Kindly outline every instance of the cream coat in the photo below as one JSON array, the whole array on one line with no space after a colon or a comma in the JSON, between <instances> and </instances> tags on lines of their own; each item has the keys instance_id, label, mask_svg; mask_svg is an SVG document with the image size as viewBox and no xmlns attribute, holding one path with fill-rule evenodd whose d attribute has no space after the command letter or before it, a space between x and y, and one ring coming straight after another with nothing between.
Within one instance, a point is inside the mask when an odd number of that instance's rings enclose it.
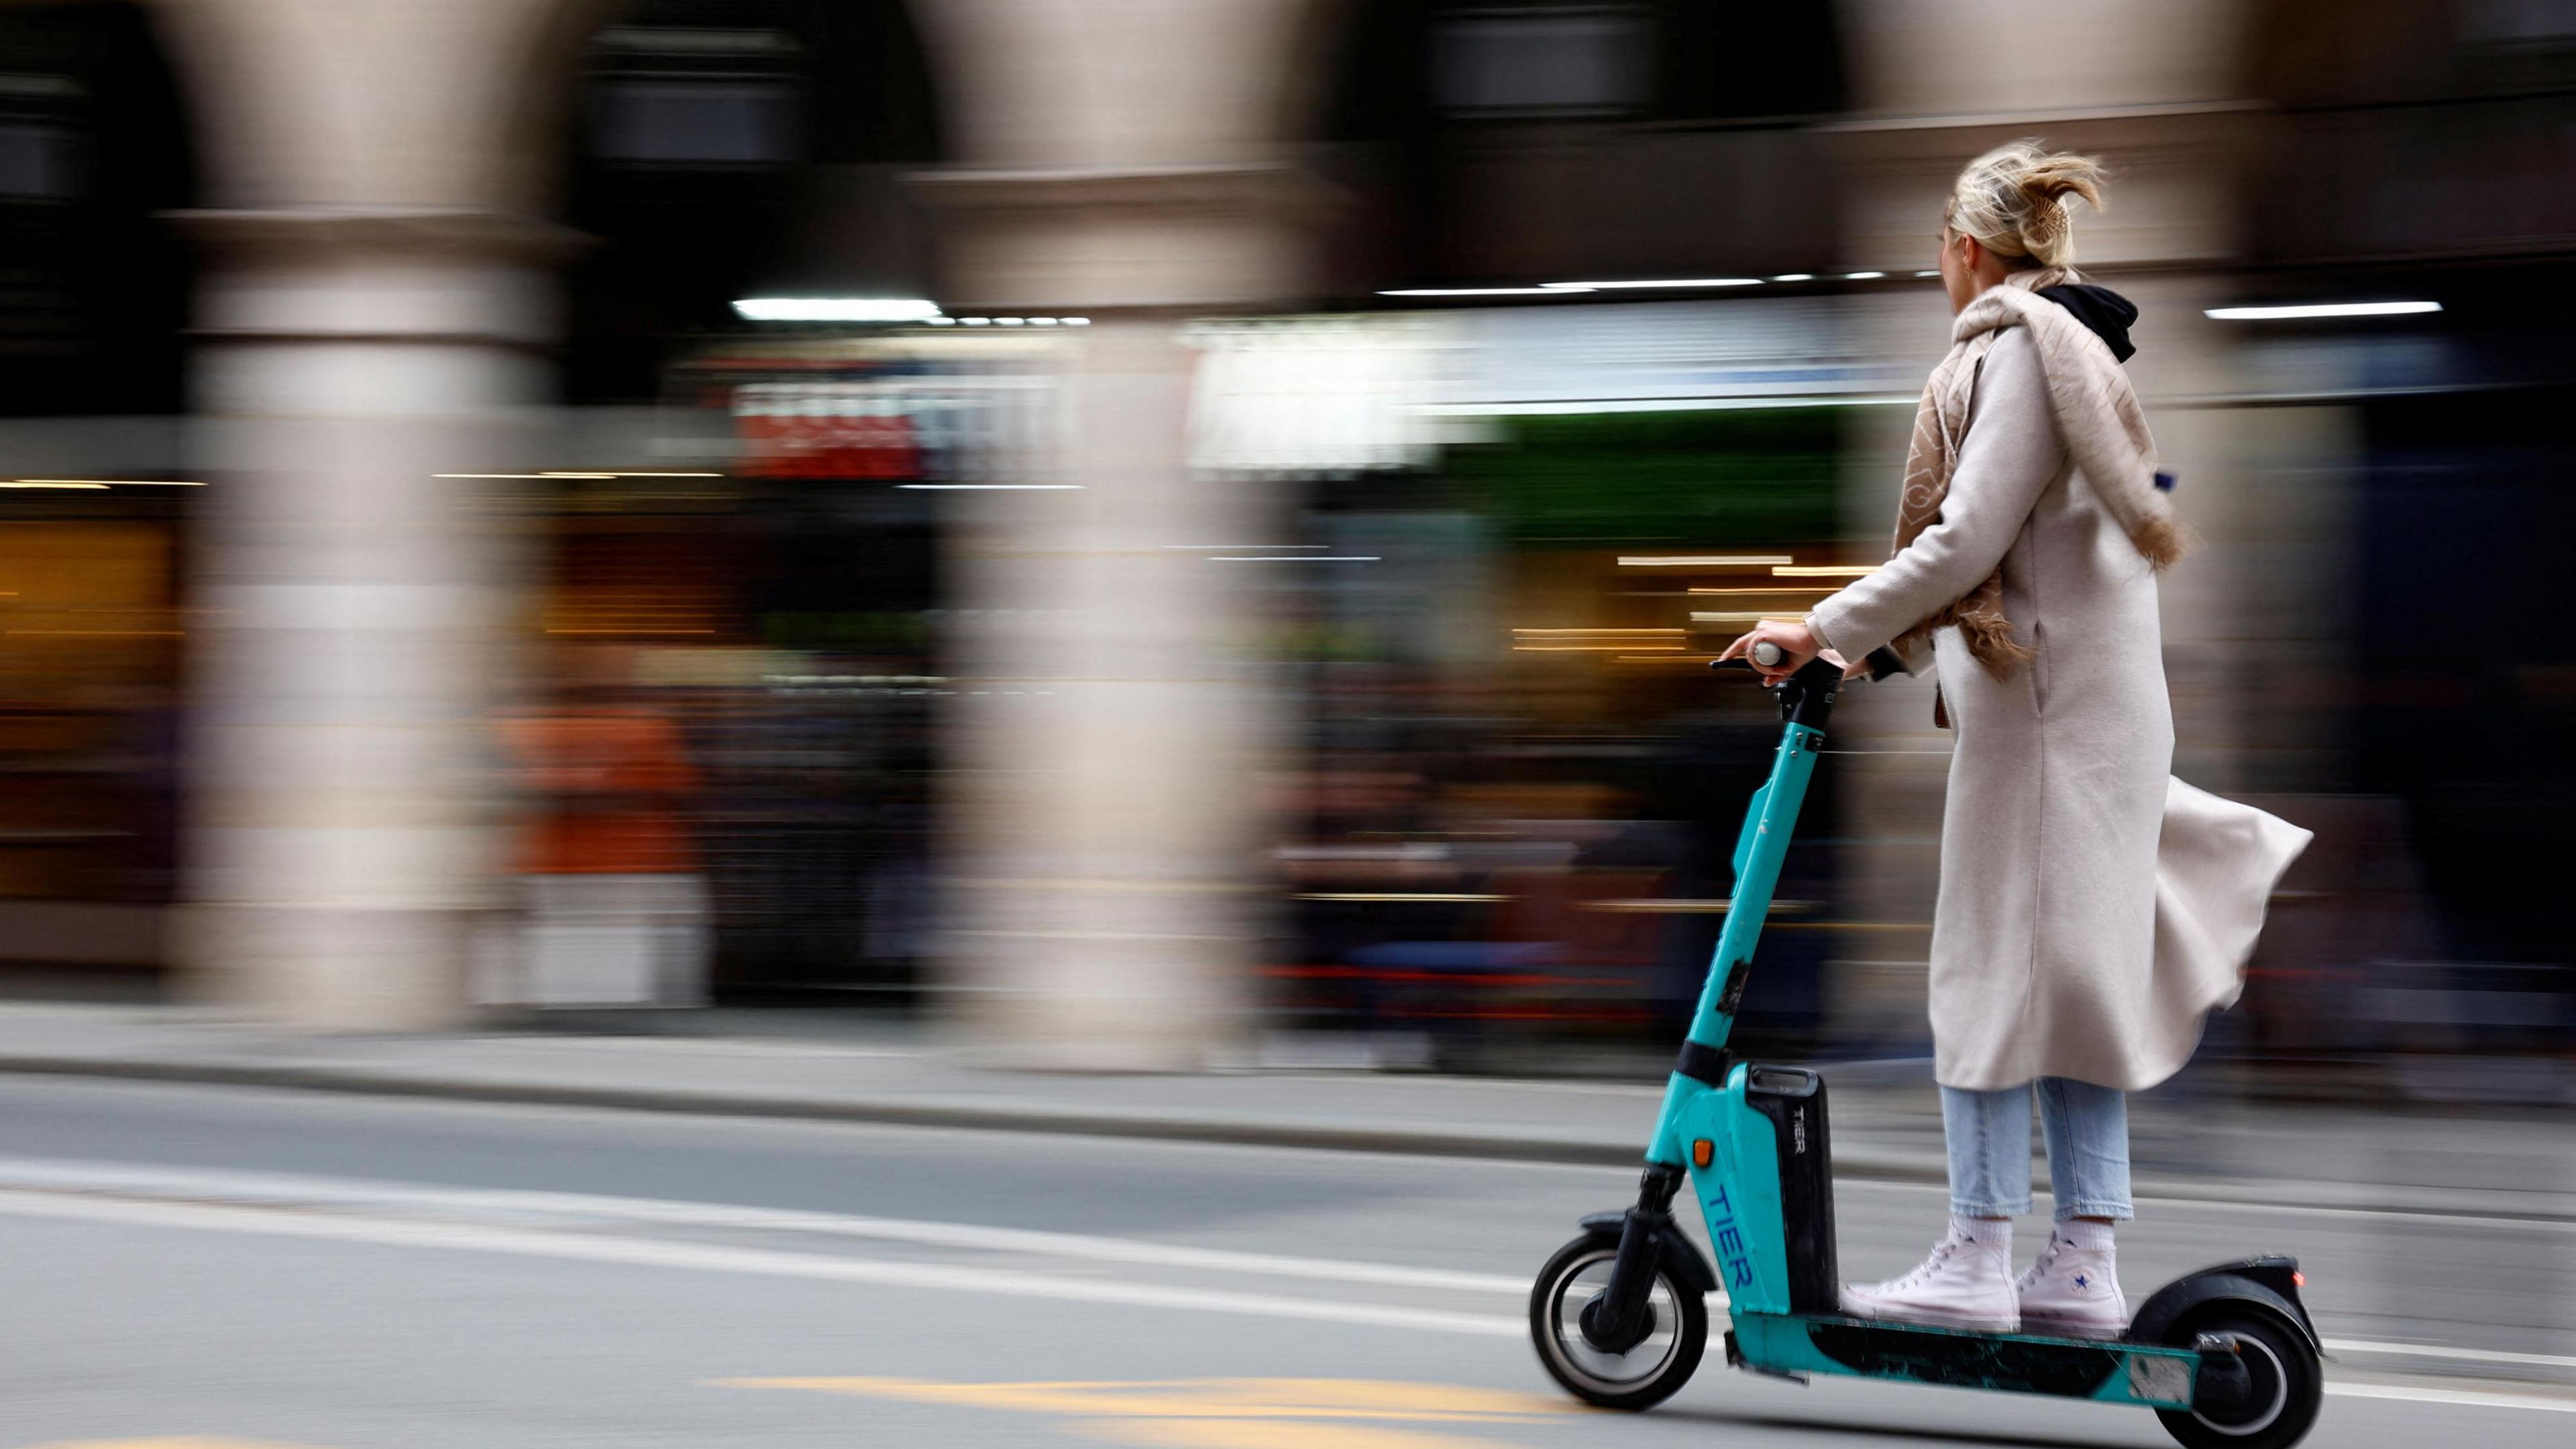
<instances>
[{"instance_id":1,"label":"cream coat","mask_svg":"<svg viewBox=\"0 0 2576 1449\"><path fill-rule=\"evenodd\" d=\"M2309 832L2170 778L2174 734L2162 665L2155 571L2071 463L2054 422L2038 354L2025 328L2005 331L1985 356L1942 516L1880 570L1824 601L1808 622L1826 645L1857 659L1969 591L2001 565L2004 616L2035 659L2000 682L1969 656L1955 626L1937 631L1932 645L1956 743L1949 780L1930 962L1930 1012L1940 1084L1994 1090L2053 1075L2133 1091L2169 1078L2192 1054L2206 1011L2234 1003L2272 885L2309 839Z\"/></svg>"}]
</instances>

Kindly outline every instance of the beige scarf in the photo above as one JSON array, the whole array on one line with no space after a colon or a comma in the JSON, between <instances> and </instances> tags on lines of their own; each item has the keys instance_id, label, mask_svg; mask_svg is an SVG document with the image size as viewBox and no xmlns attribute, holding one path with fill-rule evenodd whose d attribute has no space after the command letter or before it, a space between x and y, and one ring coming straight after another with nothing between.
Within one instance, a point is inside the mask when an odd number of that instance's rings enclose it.
<instances>
[{"instance_id":1,"label":"beige scarf","mask_svg":"<svg viewBox=\"0 0 2576 1449\"><path fill-rule=\"evenodd\" d=\"M1906 467L1892 554L1900 552L1939 518L1967 426L1976 378L1986 352L2007 327L2027 327L2036 343L2055 421L2074 463L2143 556L2161 570L2181 558L2194 541L2154 483L2155 449L2135 393L2108 345L2064 308L2034 294L2038 289L2081 280L2071 268L2019 271L1974 299L1955 321L1952 349L1932 371L1920 401ZM2000 568L1968 593L1905 631L1893 646L1908 657L1933 631L1958 625L1972 655L1999 681L2032 658L2032 650L2015 639L2002 610L2003 581Z\"/></svg>"}]
</instances>

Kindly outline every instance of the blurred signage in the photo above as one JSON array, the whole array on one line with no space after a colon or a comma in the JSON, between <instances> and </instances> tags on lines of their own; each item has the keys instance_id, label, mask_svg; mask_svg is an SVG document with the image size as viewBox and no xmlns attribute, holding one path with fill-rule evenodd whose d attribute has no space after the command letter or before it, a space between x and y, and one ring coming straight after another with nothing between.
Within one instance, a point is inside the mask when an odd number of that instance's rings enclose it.
<instances>
[{"instance_id":1,"label":"blurred signage","mask_svg":"<svg viewBox=\"0 0 2576 1449\"><path fill-rule=\"evenodd\" d=\"M1447 446L1494 440L1487 420L1518 416L1775 409L1833 403L1913 403L1920 364L1879 358L1830 299L1768 299L1719 302L1476 308L1442 312L1215 321L1196 324L1183 335L1199 351L1189 421L1191 463L1209 471L1325 476L1434 466Z\"/></svg>"},{"instance_id":2,"label":"blurred signage","mask_svg":"<svg viewBox=\"0 0 2576 1449\"><path fill-rule=\"evenodd\" d=\"M1057 393L1046 373L1008 368L908 370L907 366L811 364L808 371L774 365L747 373L736 363L721 363L741 458L738 473L755 477L851 480L950 480L1021 474L1045 464Z\"/></svg>"},{"instance_id":3,"label":"blurred signage","mask_svg":"<svg viewBox=\"0 0 2576 1449\"><path fill-rule=\"evenodd\" d=\"M925 400L903 396L880 381L799 380L742 384L734 390L733 413L748 465L741 470L754 476L865 479L899 479L922 476L923 432L916 421L925 414Z\"/></svg>"}]
</instances>

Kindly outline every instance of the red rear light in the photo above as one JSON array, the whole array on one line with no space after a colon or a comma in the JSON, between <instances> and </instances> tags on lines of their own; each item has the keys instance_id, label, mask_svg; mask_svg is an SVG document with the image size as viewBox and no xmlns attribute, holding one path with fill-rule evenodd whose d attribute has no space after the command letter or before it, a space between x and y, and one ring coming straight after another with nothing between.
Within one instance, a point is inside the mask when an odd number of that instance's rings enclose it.
<instances>
[{"instance_id":1,"label":"red rear light","mask_svg":"<svg viewBox=\"0 0 2576 1449\"><path fill-rule=\"evenodd\" d=\"M2303 1288L2306 1284L2307 1280L2303 1271L2295 1270L2291 1275L2293 1286Z\"/></svg>"}]
</instances>

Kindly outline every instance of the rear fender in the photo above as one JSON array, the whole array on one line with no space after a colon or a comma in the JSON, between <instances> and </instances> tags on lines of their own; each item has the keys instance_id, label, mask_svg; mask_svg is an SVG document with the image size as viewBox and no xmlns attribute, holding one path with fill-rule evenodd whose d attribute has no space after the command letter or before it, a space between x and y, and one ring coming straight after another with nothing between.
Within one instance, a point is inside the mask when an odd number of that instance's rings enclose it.
<instances>
[{"instance_id":1,"label":"rear fender","mask_svg":"<svg viewBox=\"0 0 2576 1449\"><path fill-rule=\"evenodd\" d=\"M2138 1343L2173 1344L2177 1328L2206 1308L2224 1302L2239 1302L2266 1309L2297 1330L2306 1340L2311 1350L2323 1355L2320 1338L2299 1296L2296 1259L2281 1255L2264 1255L2195 1271L2168 1284L2149 1297L2134 1316L2126 1337Z\"/></svg>"},{"instance_id":2,"label":"rear fender","mask_svg":"<svg viewBox=\"0 0 2576 1449\"><path fill-rule=\"evenodd\" d=\"M1714 1293L1720 1285L1708 1261L1675 1222L1668 1218L1652 1232L1658 1258L1682 1285L1702 1294ZM1604 1239L1614 1247L1619 1242L1632 1209L1593 1213L1580 1219L1580 1226L1588 1233Z\"/></svg>"}]
</instances>

